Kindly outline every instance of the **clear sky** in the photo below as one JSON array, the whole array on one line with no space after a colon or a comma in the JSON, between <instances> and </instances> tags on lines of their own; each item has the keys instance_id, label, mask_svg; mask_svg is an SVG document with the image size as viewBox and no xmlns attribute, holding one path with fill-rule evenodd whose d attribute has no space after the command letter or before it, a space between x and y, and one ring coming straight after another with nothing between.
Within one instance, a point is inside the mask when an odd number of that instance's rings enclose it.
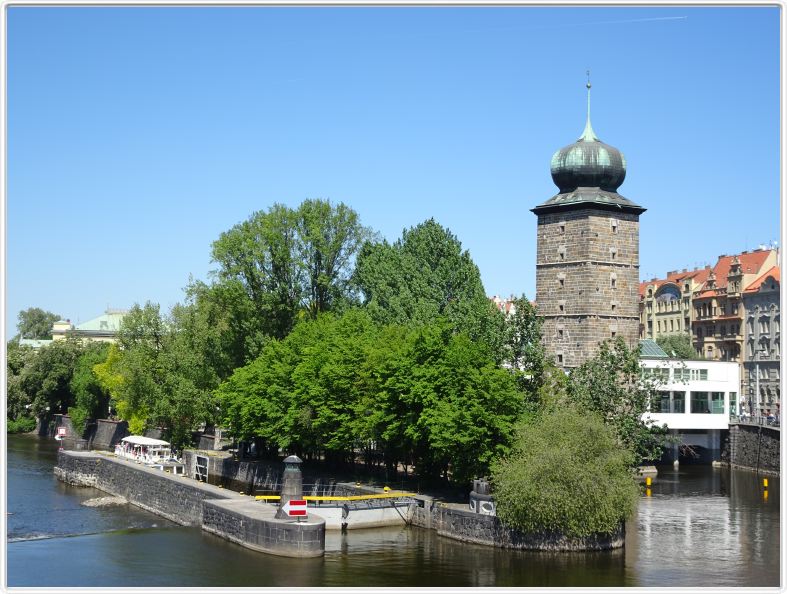
<instances>
[{"instance_id":1,"label":"clear sky","mask_svg":"<svg viewBox=\"0 0 787 594\"><path fill-rule=\"evenodd\" d=\"M553 152L579 138L585 123L585 70L592 70L592 124L600 139L624 151L629 169L619 193L648 209L641 217L641 277L662 276L669 270L715 262L719 254L738 252L779 238L779 13L776 7L549 8L525 7L212 8L8 8L7 334L14 335L18 311L35 305L80 323L106 310L154 300L166 310L181 299L189 277L208 279L211 243L224 230L278 201L293 206L310 197L342 201L357 210L363 222L391 241L429 216L453 230L478 265L488 295L535 294L536 217L528 210L557 193L548 169Z\"/></svg>"}]
</instances>

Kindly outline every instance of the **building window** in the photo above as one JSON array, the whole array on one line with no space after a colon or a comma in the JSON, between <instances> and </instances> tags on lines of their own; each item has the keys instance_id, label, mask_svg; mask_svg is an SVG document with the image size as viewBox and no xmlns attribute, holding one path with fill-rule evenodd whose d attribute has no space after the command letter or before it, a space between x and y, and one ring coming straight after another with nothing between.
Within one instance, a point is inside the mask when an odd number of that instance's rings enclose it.
<instances>
[{"instance_id":1,"label":"building window","mask_svg":"<svg viewBox=\"0 0 787 594\"><path fill-rule=\"evenodd\" d=\"M685 413L685 392L673 391L672 394L672 413Z\"/></svg>"},{"instance_id":2,"label":"building window","mask_svg":"<svg viewBox=\"0 0 787 594\"><path fill-rule=\"evenodd\" d=\"M713 414L724 414L724 392L711 392L711 401L710 412Z\"/></svg>"},{"instance_id":3,"label":"building window","mask_svg":"<svg viewBox=\"0 0 787 594\"><path fill-rule=\"evenodd\" d=\"M565 232L566 226L566 222L564 221L560 221L559 224L559 229L561 234L564 234Z\"/></svg>"},{"instance_id":4,"label":"building window","mask_svg":"<svg viewBox=\"0 0 787 594\"><path fill-rule=\"evenodd\" d=\"M558 249L558 255L560 260L565 260L566 251L566 247L561 245Z\"/></svg>"},{"instance_id":5,"label":"building window","mask_svg":"<svg viewBox=\"0 0 787 594\"><path fill-rule=\"evenodd\" d=\"M659 404L657 411L660 413L670 413L670 392L658 392L657 396Z\"/></svg>"},{"instance_id":6,"label":"building window","mask_svg":"<svg viewBox=\"0 0 787 594\"><path fill-rule=\"evenodd\" d=\"M558 304L559 312L563 313L565 310L565 306L564 302L561 302Z\"/></svg>"},{"instance_id":7,"label":"building window","mask_svg":"<svg viewBox=\"0 0 787 594\"><path fill-rule=\"evenodd\" d=\"M738 305L737 303L733 303L731 307L732 307L732 313L733 315L737 315L738 311Z\"/></svg>"},{"instance_id":8,"label":"building window","mask_svg":"<svg viewBox=\"0 0 787 594\"><path fill-rule=\"evenodd\" d=\"M615 312L616 308L616 304L617 303L613 302L611 304L611 311L614 312Z\"/></svg>"},{"instance_id":9,"label":"building window","mask_svg":"<svg viewBox=\"0 0 787 594\"><path fill-rule=\"evenodd\" d=\"M691 391L691 406L690 411L692 414L705 413L710 413L709 392L705 392Z\"/></svg>"},{"instance_id":10,"label":"building window","mask_svg":"<svg viewBox=\"0 0 787 594\"><path fill-rule=\"evenodd\" d=\"M616 331L612 330L611 333L611 338L615 338L617 334Z\"/></svg>"},{"instance_id":11,"label":"building window","mask_svg":"<svg viewBox=\"0 0 787 594\"><path fill-rule=\"evenodd\" d=\"M611 230L613 234L617 234L618 230L618 221L615 219L610 219L611 229Z\"/></svg>"},{"instance_id":12,"label":"building window","mask_svg":"<svg viewBox=\"0 0 787 594\"><path fill-rule=\"evenodd\" d=\"M564 336L564 331L561 327L559 330L558 328L558 338L562 339Z\"/></svg>"},{"instance_id":13,"label":"building window","mask_svg":"<svg viewBox=\"0 0 787 594\"><path fill-rule=\"evenodd\" d=\"M559 353L558 352L557 357L558 363L563 363L563 354Z\"/></svg>"},{"instance_id":14,"label":"building window","mask_svg":"<svg viewBox=\"0 0 787 594\"><path fill-rule=\"evenodd\" d=\"M615 261L617 253L617 248L615 247L609 247L610 259Z\"/></svg>"}]
</instances>

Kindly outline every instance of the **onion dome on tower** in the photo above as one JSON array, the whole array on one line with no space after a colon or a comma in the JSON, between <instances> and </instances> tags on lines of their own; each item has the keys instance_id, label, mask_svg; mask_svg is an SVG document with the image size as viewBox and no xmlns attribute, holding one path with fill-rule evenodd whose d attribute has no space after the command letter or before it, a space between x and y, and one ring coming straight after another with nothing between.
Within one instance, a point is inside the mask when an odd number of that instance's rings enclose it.
<instances>
[{"instance_id":1,"label":"onion dome on tower","mask_svg":"<svg viewBox=\"0 0 787 594\"><path fill-rule=\"evenodd\" d=\"M624 181L626 174L626 159L621 151L601 141L592 128L590 117L590 80L587 84L587 119L583 133L576 142L557 151L553 156L551 162L551 176L560 192L531 211L537 214L557 210L564 210L591 206L633 212L638 214L646 210L617 193L617 189Z\"/></svg>"}]
</instances>

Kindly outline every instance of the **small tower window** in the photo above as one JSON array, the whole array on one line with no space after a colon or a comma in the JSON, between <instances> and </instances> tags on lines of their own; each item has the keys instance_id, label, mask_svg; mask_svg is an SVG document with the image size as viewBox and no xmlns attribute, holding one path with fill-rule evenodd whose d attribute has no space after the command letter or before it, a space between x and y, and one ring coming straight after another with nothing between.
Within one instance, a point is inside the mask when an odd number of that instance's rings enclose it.
<instances>
[{"instance_id":1,"label":"small tower window","mask_svg":"<svg viewBox=\"0 0 787 594\"><path fill-rule=\"evenodd\" d=\"M561 234L564 234L566 229L566 223L565 221L561 221L557 224L559 225L559 230Z\"/></svg>"},{"instance_id":2,"label":"small tower window","mask_svg":"<svg viewBox=\"0 0 787 594\"><path fill-rule=\"evenodd\" d=\"M617 252L617 248L615 247L611 247L609 248L610 258L612 260L616 260Z\"/></svg>"},{"instance_id":3,"label":"small tower window","mask_svg":"<svg viewBox=\"0 0 787 594\"><path fill-rule=\"evenodd\" d=\"M565 260L566 251L566 247L563 245L558 248L558 255L560 260Z\"/></svg>"},{"instance_id":4,"label":"small tower window","mask_svg":"<svg viewBox=\"0 0 787 594\"><path fill-rule=\"evenodd\" d=\"M612 219L610 220L611 230L613 234L617 234L618 230L618 220L616 219Z\"/></svg>"},{"instance_id":5,"label":"small tower window","mask_svg":"<svg viewBox=\"0 0 787 594\"><path fill-rule=\"evenodd\" d=\"M611 302L611 311L614 312L616 311L616 302L612 301L614 302Z\"/></svg>"},{"instance_id":6,"label":"small tower window","mask_svg":"<svg viewBox=\"0 0 787 594\"><path fill-rule=\"evenodd\" d=\"M563 339L564 337L564 330L561 328L559 328L557 332L558 332L558 338Z\"/></svg>"},{"instance_id":7,"label":"small tower window","mask_svg":"<svg viewBox=\"0 0 787 594\"><path fill-rule=\"evenodd\" d=\"M563 355L562 353L558 353L557 356L558 363L563 363Z\"/></svg>"},{"instance_id":8,"label":"small tower window","mask_svg":"<svg viewBox=\"0 0 787 594\"><path fill-rule=\"evenodd\" d=\"M616 288L617 275L614 272L610 274L610 284L611 288Z\"/></svg>"},{"instance_id":9,"label":"small tower window","mask_svg":"<svg viewBox=\"0 0 787 594\"><path fill-rule=\"evenodd\" d=\"M558 306L559 310L561 313L565 311L565 301L562 300L558 302Z\"/></svg>"}]
</instances>

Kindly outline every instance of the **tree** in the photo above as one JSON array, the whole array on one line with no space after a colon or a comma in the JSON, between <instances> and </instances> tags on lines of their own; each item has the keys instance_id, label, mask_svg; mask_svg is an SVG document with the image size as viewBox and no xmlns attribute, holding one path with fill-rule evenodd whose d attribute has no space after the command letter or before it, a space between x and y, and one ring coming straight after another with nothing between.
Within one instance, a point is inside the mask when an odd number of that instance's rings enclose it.
<instances>
[{"instance_id":1,"label":"tree","mask_svg":"<svg viewBox=\"0 0 787 594\"><path fill-rule=\"evenodd\" d=\"M548 362L541 340L542 319L538 316L535 308L523 294L521 297L513 299L513 312L505 317L505 331L503 347L503 361L515 372L520 389L529 394L534 394L542 384L544 372Z\"/></svg>"},{"instance_id":2,"label":"tree","mask_svg":"<svg viewBox=\"0 0 787 594\"><path fill-rule=\"evenodd\" d=\"M7 398L6 415L8 419L15 419L26 416L31 416L31 412L27 407L32 404L33 397L22 386L22 377L25 371L31 364L37 353L30 346L20 346L18 342L13 339L7 343L7 356L6 360L7 378Z\"/></svg>"},{"instance_id":3,"label":"tree","mask_svg":"<svg viewBox=\"0 0 787 594\"><path fill-rule=\"evenodd\" d=\"M379 454L391 471L400 462L415 464L423 476L443 474L462 484L488 469L489 461L507 451L514 423L523 411L524 400L511 373L499 367L485 348L462 333L455 333L444 319L422 327L376 326L366 310L351 309L341 316L325 315L300 323L284 340L267 342L259 358L233 374L217 391L225 421L240 440L258 438L269 448L340 461L353 459L358 451L364 451L367 460Z\"/></svg>"},{"instance_id":4,"label":"tree","mask_svg":"<svg viewBox=\"0 0 787 594\"><path fill-rule=\"evenodd\" d=\"M656 340L657 343L670 357L687 360L695 360L700 358L693 346L690 336L687 334L681 334L677 335L667 335L659 336Z\"/></svg>"},{"instance_id":5,"label":"tree","mask_svg":"<svg viewBox=\"0 0 787 594\"><path fill-rule=\"evenodd\" d=\"M220 266L214 273L217 285L223 286L219 296L233 316L235 329L252 338L248 343L246 363L257 356L267 337L282 339L289 333L301 314L313 319L320 313L340 309L353 300L349 283L355 257L362 243L372 237L371 231L360 224L357 213L342 203L336 205L320 200L306 200L296 210L277 203L266 212L257 211L248 219L222 234L212 247L212 259Z\"/></svg>"},{"instance_id":6,"label":"tree","mask_svg":"<svg viewBox=\"0 0 787 594\"><path fill-rule=\"evenodd\" d=\"M666 425L657 427L652 420L643 420L643 414L647 411L648 403L655 397L656 387L652 380L643 376L639 362L639 348L629 350L621 338L603 342L597 355L586 361L569 376L568 395L582 410L597 412L607 424L614 428L622 444L634 452L636 465L646 461L658 460L661 456L667 433Z\"/></svg>"},{"instance_id":7,"label":"tree","mask_svg":"<svg viewBox=\"0 0 787 594\"><path fill-rule=\"evenodd\" d=\"M17 326L19 338L34 339L52 339L52 327L54 323L60 319L59 315L36 307L32 307L19 312Z\"/></svg>"},{"instance_id":8,"label":"tree","mask_svg":"<svg viewBox=\"0 0 787 594\"><path fill-rule=\"evenodd\" d=\"M621 446L613 428L606 425L598 414L569 405L552 409L535 420L520 424L512 453L494 463L492 470L493 493L497 507L497 514L505 524L528 533L556 533L572 537L585 537L600 533L614 533L636 508L640 492L631 471L636 456L628 449Z\"/></svg>"},{"instance_id":9,"label":"tree","mask_svg":"<svg viewBox=\"0 0 787 594\"><path fill-rule=\"evenodd\" d=\"M466 332L470 338L485 344L494 355L501 358L504 330L503 315L494 307L486 296L478 268L456 237L432 218L415 227L404 231L402 237L393 244L367 242L359 253L354 279L363 296L363 302L375 321L381 324L424 325L440 317L447 318L456 332Z\"/></svg>"},{"instance_id":10,"label":"tree","mask_svg":"<svg viewBox=\"0 0 787 594\"><path fill-rule=\"evenodd\" d=\"M207 326L208 320L194 304L174 307L169 318L161 315L159 305L148 302L144 306L134 305L124 319L118 334L118 347L110 349L104 362L93 367L102 387L109 390L116 405L118 415L128 420L131 433L141 433L146 429L156 426L163 427L174 446L182 446L190 441L192 429L203 422L212 422L217 416L212 392L219 383L213 360L208 358L212 351L211 334Z\"/></svg>"},{"instance_id":11,"label":"tree","mask_svg":"<svg viewBox=\"0 0 787 594\"><path fill-rule=\"evenodd\" d=\"M74 406L70 407L68 413L72 420L73 427L83 427L87 419L94 419L101 418L107 414L110 395L109 391L104 388L93 370L96 365L105 361L109 350L109 343L88 343L82 353L76 361L69 388L74 396Z\"/></svg>"},{"instance_id":12,"label":"tree","mask_svg":"<svg viewBox=\"0 0 787 594\"><path fill-rule=\"evenodd\" d=\"M65 413L74 403L74 397L70 385L76 363L83 351L82 343L77 339L67 338L68 339L55 341L48 345L40 348L25 367L19 379L19 386L30 399L31 411L35 416L47 411L54 413Z\"/></svg>"}]
</instances>

